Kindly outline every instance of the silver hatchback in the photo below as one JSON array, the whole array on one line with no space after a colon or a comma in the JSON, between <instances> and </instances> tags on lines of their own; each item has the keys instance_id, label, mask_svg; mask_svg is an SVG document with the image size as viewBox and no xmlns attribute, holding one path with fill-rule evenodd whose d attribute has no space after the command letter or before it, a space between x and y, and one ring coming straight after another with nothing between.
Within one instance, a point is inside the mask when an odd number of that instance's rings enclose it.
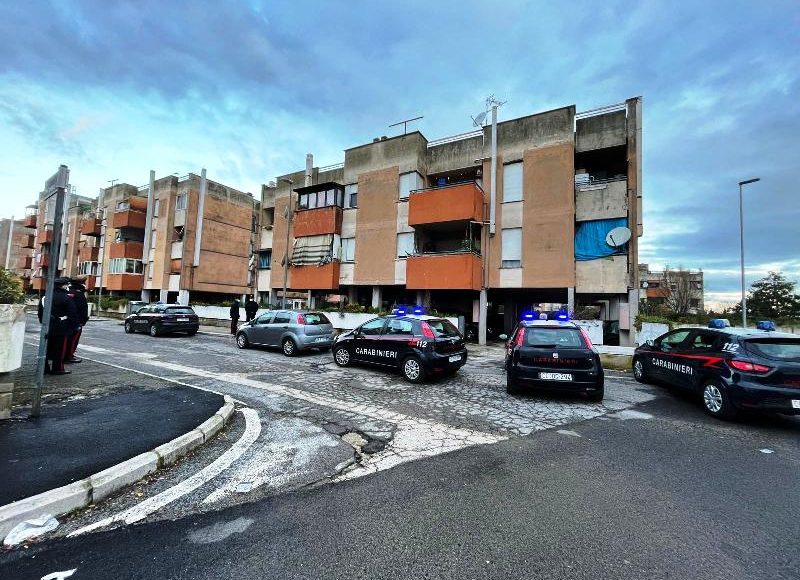
<instances>
[{"instance_id":1,"label":"silver hatchback","mask_svg":"<svg viewBox=\"0 0 800 580\"><path fill-rule=\"evenodd\" d=\"M317 349L324 352L329 350L333 343L333 328L328 318L322 312L277 310L264 313L239 328L236 335L237 346L242 349L247 348L252 345L279 347L286 356L293 356L299 351Z\"/></svg>"}]
</instances>

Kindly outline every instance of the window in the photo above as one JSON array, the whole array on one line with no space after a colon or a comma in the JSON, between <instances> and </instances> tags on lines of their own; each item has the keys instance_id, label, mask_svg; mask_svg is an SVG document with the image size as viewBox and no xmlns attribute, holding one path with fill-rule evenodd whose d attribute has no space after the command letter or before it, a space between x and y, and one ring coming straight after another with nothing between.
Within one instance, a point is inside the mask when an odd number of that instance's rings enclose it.
<instances>
[{"instance_id":1,"label":"window","mask_svg":"<svg viewBox=\"0 0 800 580\"><path fill-rule=\"evenodd\" d=\"M503 170L503 195L502 202L522 201L523 197L523 162L517 162L504 165Z\"/></svg>"},{"instance_id":2,"label":"window","mask_svg":"<svg viewBox=\"0 0 800 580\"><path fill-rule=\"evenodd\" d=\"M123 258L110 259L109 268L109 274L143 274L143 264L142 260L129 259Z\"/></svg>"},{"instance_id":3,"label":"window","mask_svg":"<svg viewBox=\"0 0 800 580\"><path fill-rule=\"evenodd\" d=\"M331 324L328 318L322 313L307 313L303 315L305 320L305 325L326 325Z\"/></svg>"},{"instance_id":4,"label":"window","mask_svg":"<svg viewBox=\"0 0 800 580\"><path fill-rule=\"evenodd\" d=\"M710 332L701 332L696 332L696 334L689 344L689 349L696 351L709 351L714 349L715 344L719 338L718 334Z\"/></svg>"},{"instance_id":5,"label":"window","mask_svg":"<svg viewBox=\"0 0 800 580\"><path fill-rule=\"evenodd\" d=\"M428 325L433 331L437 338L446 337L460 337L461 335L457 328L452 323L445 319L431 319L426 321Z\"/></svg>"},{"instance_id":6,"label":"window","mask_svg":"<svg viewBox=\"0 0 800 580\"><path fill-rule=\"evenodd\" d=\"M258 269L271 269L271 264L272 250L261 250L259 253L259 258Z\"/></svg>"},{"instance_id":7,"label":"window","mask_svg":"<svg viewBox=\"0 0 800 580\"><path fill-rule=\"evenodd\" d=\"M517 268L521 267L521 238L522 228L509 228L501 230L501 268Z\"/></svg>"},{"instance_id":8,"label":"window","mask_svg":"<svg viewBox=\"0 0 800 580\"><path fill-rule=\"evenodd\" d=\"M345 200L346 204L345 207L350 208L357 208L358 184L356 183L354 184L350 184L345 186Z\"/></svg>"},{"instance_id":9,"label":"window","mask_svg":"<svg viewBox=\"0 0 800 580\"><path fill-rule=\"evenodd\" d=\"M360 334L367 335L379 335L384 325L384 319L378 318L363 324L360 328Z\"/></svg>"},{"instance_id":10,"label":"window","mask_svg":"<svg viewBox=\"0 0 800 580\"><path fill-rule=\"evenodd\" d=\"M384 332L385 335L413 335L413 325L411 321L405 320L389 319Z\"/></svg>"},{"instance_id":11,"label":"window","mask_svg":"<svg viewBox=\"0 0 800 580\"><path fill-rule=\"evenodd\" d=\"M355 248L355 238L341 238L341 262L354 262Z\"/></svg>"},{"instance_id":12,"label":"window","mask_svg":"<svg viewBox=\"0 0 800 580\"><path fill-rule=\"evenodd\" d=\"M397 235L397 256L400 258L404 258L415 253L414 232L410 233L401 233Z\"/></svg>"},{"instance_id":13,"label":"window","mask_svg":"<svg viewBox=\"0 0 800 580\"><path fill-rule=\"evenodd\" d=\"M187 192L182 192L177 195L176 202L176 210L183 210L187 209L188 203L188 196Z\"/></svg>"},{"instance_id":14,"label":"window","mask_svg":"<svg viewBox=\"0 0 800 580\"><path fill-rule=\"evenodd\" d=\"M278 312L275 316L273 323L276 324L289 324L291 321L291 314L288 312Z\"/></svg>"},{"instance_id":15,"label":"window","mask_svg":"<svg viewBox=\"0 0 800 580\"><path fill-rule=\"evenodd\" d=\"M256 323L260 325L269 324L272 320L274 313L271 312L263 314L257 318Z\"/></svg>"},{"instance_id":16,"label":"window","mask_svg":"<svg viewBox=\"0 0 800 580\"><path fill-rule=\"evenodd\" d=\"M400 175L399 196L399 200L408 199L411 191L423 188L423 181L421 175L416 172L408 172Z\"/></svg>"},{"instance_id":17,"label":"window","mask_svg":"<svg viewBox=\"0 0 800 580\"><path fill-rule=\"evenodd\" d=\"M155 199L154 201L153 210L153 216L158 218L160 209L159 199Z\"/></svg>"},{"instance_id":18,"label":"window","mask_svg":"<svg viewBox=\"0 0 800 580\"><path fill-rule=\"evenodd\" d=\"M690 330L678 330L680 331L675 331L665 336L659 341L659 345L661 346L663 350L670 350L681 343L686 339L690 332Z\"/></svg>"}]
</instances>

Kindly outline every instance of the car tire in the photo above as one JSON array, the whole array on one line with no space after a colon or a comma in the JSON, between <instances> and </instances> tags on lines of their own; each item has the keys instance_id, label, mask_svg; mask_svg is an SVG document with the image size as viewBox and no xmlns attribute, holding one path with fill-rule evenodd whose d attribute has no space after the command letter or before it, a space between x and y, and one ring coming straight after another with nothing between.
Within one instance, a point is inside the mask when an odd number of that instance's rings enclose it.
<instances>
[{"instance_id":1,"label":"car tire","mask_svg":"<svg viewBox=\"0 0 800 580\"><path fill-rule=\"evenodd\" d=\"M632 369L634 377L637 382L643 383L647 383L649 379L645 370L644 363L641 357L634 357L632 365Z\"/></svg>"},{"instance_id":2,"label":"car tire","mask_svg":"<svg viewBox=\"0 0 800 580\"><path fill-rule=\"evenodd\" d=\"M297 346L294 341L290 338L285 338L281 344L282 351L285 356L289 357L293 357L297 352Z\"/></svg>"},{"instance_id":3,"label":"car tire","mask_svg":"<svg viewBox=\"0 0 800 580\"><path fill-rule=\"evenodd\" d=\"M125 322L124 325L124 330L126 334L130 334L134 333L134 331L133 326L131 322Z\"/></svg>"},{"instance_id":4,"label":"car tire","mask_svg":"<svg viewBox=\"0 0 800 580\"><path fill-rule=\"evenodd\" d=\"M149 328L149 334L151 337L155 337L159 336L159 331L158 327L154 324L151 324Z\"/></svg>"},{"instance_id":5,"label":"car tire","mask_svg":"<svg viewBox=\"0 0 800 580\"><path fill-rule=\"evenodd\" d=\"M193 336L197 334L198 330L192 330L187 332L187 336Z\"/></svg>"},{"instance_id":6,"label":"car tire","mask_svg":"<svg viewBox=\"0 0 800 580\"><path fill-rule=\"evenodd\" d=\"M701 393L703 401L704 410L711 416L725 420L731 420L735 418L737 414L737 410L733 405L725 388L722 384L716 381L708 381L703 385Z\"/></svg>"},{"instance_id":7,"label":"car tire","mask_svg":"<svg viewBox=\"0 0 800 580\"><path fill-rule=\"evenodd\" d=\"M245 349L249 347L249 341L246 335L240 332L240 333L236 335L236 344L239 349Z\"/></svg>"},{"instance_id":8,"label":"car tire","mask_svg":"<svg viewBox=\"0 0 800 580\"><path fill-rule=\"evenodd\" d=\"M346 367L351 364L352 360L350 353L347 347L342 346L334 350L334 361L338 366L342 367Z\"/></svg>"},{"instance_id":9,"label":"car tire","mask_svg":"<svg viewBox=\"0 0 800 580\"><path fill-rule=\"evenodd\" d=\"M590 402L597 403L602 403L604 396L604 387L601 387L599 390L587 393L587 397Z\"/></svg>"},{"instance_id":10,"label":"car tire","mask_svg":"<svg viewBox=\"0 0 800 580\"><path fill-rule=\"evenodd\" d=\"M519 388L515 380L508 376L507 375L506 384L506 390L507 394L512 395L519 394Z\"/></svg>"},{"instance_id":11,"label":"car tire","mask_svg":"<svg viewBox=\"0 0 800 580\"><path fill-rule=\"evenodd\" d=\"M401 371L405 379L412 383L422 383L425 379L425 372L421 360L416 356L410 356L403 360L401 367Z\"/></svg>"}]
</instances>

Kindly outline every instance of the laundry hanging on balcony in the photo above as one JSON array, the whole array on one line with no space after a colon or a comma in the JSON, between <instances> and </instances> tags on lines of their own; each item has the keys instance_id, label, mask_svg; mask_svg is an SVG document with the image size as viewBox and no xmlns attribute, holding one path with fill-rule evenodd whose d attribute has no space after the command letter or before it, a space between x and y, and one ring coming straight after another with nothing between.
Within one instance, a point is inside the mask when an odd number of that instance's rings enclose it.
<instances>
[{"instance_id":1,"label":"laundry hanging on balcony","mask_svg":"<svg viewBox=\"0 0 800 580\"><path fill-rule=\"evenodd\" d=\"M579 223L576 229L574 246L575 254L575 260L580 261L592 260L609 256L627 253L627 244L617 247L610 246L606 241L607 234L614 228L627 226L627 218L608 219L588 221Z\"/></svg>"},{"instance_id":2,"label":"laundry hanging on balcony","mask_svg":"<svg viewBox=\"0 0 800 580\"><path fill-rule=\"evenodd\" d=\"M325 235L308 236L296 238L294 242L291 260L291 265L321 265L331 262L332 258L333 234L323 234Z\"/></svg>"}]
</instances>

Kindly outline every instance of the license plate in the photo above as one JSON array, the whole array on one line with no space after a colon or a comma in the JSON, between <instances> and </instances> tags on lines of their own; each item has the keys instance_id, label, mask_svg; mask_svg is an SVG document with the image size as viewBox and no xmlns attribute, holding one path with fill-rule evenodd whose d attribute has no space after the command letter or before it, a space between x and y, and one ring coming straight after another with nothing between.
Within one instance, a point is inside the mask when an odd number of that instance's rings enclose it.
<instances>
[{"instance_id":1,"label":"license plate","mask_svg":"<svg viewBox=\"0 0 800 580\"><path fill-rule=\"evenodd\" d=\"M572 381L573 377L571 374L565 373L539 372L539 378L543 380L568 381Z\"/></svg>"},{"instance_id":2,"label":"license plate","mask_svg":"<svg viewBox=\"0 0 800 580\"><path fill-rule=\"evenodd\" d=\"M316 339L315 337L315 342L326 342L329 340L325 337L317 337Z\"/></svg>"},{"instance_id":3,"label":"license plate","mask_svg":"<svg viewBox=\"0 0 800 580\"><path fill-rule=\"evenodd\" d=\"M449 357L449 362L457 362L461 360L461 355L454 355Z\"/></svg>"},{"instance_id":4,"label":"license plate","mask_svg":"<svg viewBox=\"0 0 800 580\"><path fill-rule=\"evenodd\" d=\"M800 409L800 400L794 399L796 400L791 400L792 407L795 409Z\"/></svg>"},{"instance_id":5,"label":"license plate","mask_svg":"<svg viewBox=\"0 0 800 580\"><path fill-rule=\"evenodd\" d=\"M190 319L185 317L183 318L177 318L177 322L188 322L189 320Z\"/></svg>"}]
</instances>

